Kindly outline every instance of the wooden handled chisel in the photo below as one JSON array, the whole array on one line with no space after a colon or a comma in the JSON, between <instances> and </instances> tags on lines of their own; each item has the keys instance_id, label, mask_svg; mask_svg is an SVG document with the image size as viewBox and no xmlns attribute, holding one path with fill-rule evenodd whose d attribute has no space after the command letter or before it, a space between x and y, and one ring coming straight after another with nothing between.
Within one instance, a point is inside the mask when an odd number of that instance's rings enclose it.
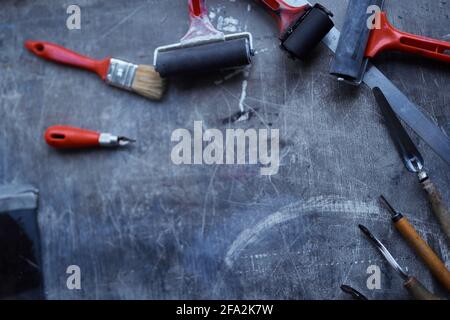
<instances>
[{"instance_id":1,"label":"wooden handled chisel","mask_svg":"<svg viewBox=\"0 0 450 320\"><path fill-rule=\"evenodd\" d=\"M420 257L427 266L431 272L450 293L450 272L446 267L444 263L437 255L427 243L419 234L414 227L402 213L394 209L384 196L380 196L380 200L390 212L392 221L395 227Z\"/></svg>"},{"instance_id":2,"label":"wooden handled chisel","mask_svg":"<svg viewBox=\"0 0 450 320\"><path fill-rule=\"evenodd\" d=\"M404 269L400 266L391 254L379 239L374 236L365 226L359 224L359 228L375 246L387 261L401 277L405 281L404 286L409 292L416 300L441 300L441 298L437 296L432 293L416 278L407 274Z\"/></svg>"},{"instance_id":3,"label":"wooden handled chisel","mask_svg":"<svg viewBox=\"0 0 450 320\"><path fill-rule=\"evenodd\" d=\"M449 241L450 239L450 213L444 202L441 194L424 169L424 161L422 156L403 127L380 88L374 88L373 92L379 105L391 137L408 171L412 172L417 174L419 181L426 193L431 204L434 213Z\"/></svg>"}]
</instances>

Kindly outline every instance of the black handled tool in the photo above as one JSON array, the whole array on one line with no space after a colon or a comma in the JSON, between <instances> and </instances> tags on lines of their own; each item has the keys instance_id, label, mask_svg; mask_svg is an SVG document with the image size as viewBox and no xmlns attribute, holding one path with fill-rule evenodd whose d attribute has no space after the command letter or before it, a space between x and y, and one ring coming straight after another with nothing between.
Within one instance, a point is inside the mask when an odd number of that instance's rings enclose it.
<instances>
[{"instance_id":1,"label":"black handled tool","mask_svg":"<svg viewBox=\"0 0 450 320\"><path fill-rule=\"evenodd\" d=\"M430 292L414 277L408 275L403 269L397 262L391 254L381 242L363 225L359 225L360 230L365 234L387 261L401 277L405 281L404 286L416 300L442 300Z\"/></svg>"},{"instance_id":2,"label":"black handled tool","mask_svg":"<svg viewBox=\"0 0 450 320\"><path fill-rule=\"evenodd\" d=\"M347 285L342 284L340 287L342 291L350 295L356 300L361 300L363 301L368 300L366 296L365 296L357 290Z\"/></svg>"},{"instance_id":3,"label":"black handled tool","mask_svg":"<svg viewBox=\"0 0 450 320\"><path fill-rule=\"evenodd\" d=\"M393 141L408 171L412 172L417 174L420 182L426 192L434 213L447 237L450 239L450 214L444 202L441 194L433 183L424 169L424 161L422 156L410 138L392 109L389 103L382 92L379 88L374 88L373 92L378 103Z\"/></svg>"}]
</instances>

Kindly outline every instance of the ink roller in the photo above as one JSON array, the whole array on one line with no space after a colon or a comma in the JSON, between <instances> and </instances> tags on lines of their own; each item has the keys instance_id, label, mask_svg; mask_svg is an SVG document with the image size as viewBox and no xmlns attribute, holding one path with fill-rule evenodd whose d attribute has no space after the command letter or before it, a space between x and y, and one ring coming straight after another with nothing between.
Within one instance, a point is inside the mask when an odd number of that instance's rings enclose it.
<instances>
[{"instance_id":1,"label":"ink roller","mask_svg":"<svg viewBox=\"0 0 450 320\"><path fill-rule=\"evenodd\" d=\"M256 0L276 19L280 33L280 47L289 54L290 57L302 60L310 53L334 26L333 21L329 18L334 15L327 9L319 4L312 6L305 0L302 6L294 7L281 0Z\"/></svg>"},{"instance_id":2,"label":"ink roller","mask_svg":"<svg viewBox=\"0 0 450 320\"><path fill-rule=\"evenodd\" d=\"M225 34L213 27L209 19L205 3L205 0L188 0L190 24L187 34L180 41L180 43L159 47L154 51L154 65L159 74L164 78L182 75L218 71L218 70L242 67L250 64L252 55L254 55L252 35L247 32L232 34Z\"/></svg>"},{"instance_id":3,"label":"ink roller","mask_svg":"<svg viewBox=\"0 0 450 320\"><path fill-rule=\"evenodd\" d=\"M378 54L384 51L400 51L418 55L448 63L450 63L450 42L447 42L407 33L395 29L389 22L385 12L376 12L374 6L378 7L381 11L385 0L350 0L348 6L343 29L341 33L334 60L331 67L330 73L338 78L338 80L345 81L358 86L362 81L370 58L374 58Z\"/></svg>"}]
</instances>

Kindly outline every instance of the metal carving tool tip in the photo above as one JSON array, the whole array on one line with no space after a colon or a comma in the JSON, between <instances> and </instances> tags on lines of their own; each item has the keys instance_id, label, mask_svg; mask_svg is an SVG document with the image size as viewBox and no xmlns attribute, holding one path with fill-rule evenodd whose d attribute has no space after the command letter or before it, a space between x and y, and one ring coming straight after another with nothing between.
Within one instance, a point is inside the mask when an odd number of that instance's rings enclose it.
<instances>
[{"instance_id":1,"label":"metal carving tool tip","mask_svg":"<svg viewBox=\"0 0 450 320\"><path fill-rule=\"evenodd\" d=\"M349 286L345 285L341 285L340 287L342 291L346 293L351 295L354 299L359 300L368 300L368 298L361 293L355 289Z\"/></svg>"}]
</instances>

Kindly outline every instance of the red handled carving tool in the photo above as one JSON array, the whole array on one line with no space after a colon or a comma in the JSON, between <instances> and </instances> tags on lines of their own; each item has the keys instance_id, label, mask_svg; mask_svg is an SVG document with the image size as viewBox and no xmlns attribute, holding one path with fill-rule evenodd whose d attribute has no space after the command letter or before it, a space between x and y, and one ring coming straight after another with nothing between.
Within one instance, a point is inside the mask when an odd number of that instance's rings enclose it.
<instances>
[{"instance_id":1,"label":"red handled carving tool","mask_svg":"<svg viewBox=\"0 0 450 320\"><path fill-rule=\"evenodd\" d=\"M367 68L369 59L384 51L400 51L415 54L445 62L450 64L450 43L438 40L406 33L398 30L389 23L385 12L380 12L375 14L375 20L380 24L368 25L368 21L374 13L367 8L374 6L383 7L384 0L350 0L348 5L344 27L342 31L330 73L336 76L339 80L346 81L352 84L359 85L362 81Z\"/></svg>"},{"instance_id":2,"label":"red handled carving tool","mask_svg":"<svg viewBox=\"0 0 450 320\"><path fill-rule=\"evenodd\" d=\"M304 59L318 44L333 27L334 25L333 21L329 18L334 15L327 9L319 4L312 6L306 1L300 6L295 7L288 4L282 0L255 0L267 9L277 22L280 33L280 47L285 51L293 58Z\"/></svg>"},{"instance_id":3,"label":"red handled carving tool","mask_svg":"<svg viewBox=\"0 0 450 320\"><path fill-rule=\"evenodd\" d=\"M442 300L426 289L426 288L419 280L412 276L409 276L404 270L397 262L391 254L383 244L363 225L358 225L359 228L375 246L376 248L383 256L387 261L401 277L405 281L404 286L416 300Z\"/></svg>"},{"instance_id":4,"label":"red handled carving tool","mask_svg":"<svg viewBox=\"0 0 450 320\"><path fill-rule=\"evenodd\" d=\"M242 67L251 64L251 58L254 54L252 35L247 32L232 34L224 34L223 32L216 30L209 20L208 14L204 0L188 0L190 23L188 31L184 37L180 41L180 43L159 47L154 51L154 65L159 74L164 78L182 75L216 71L223 69Z\"/></svg>"},{"instance_id":5,"label":"red handled carving tool","mask_svg":"<svg viewBox=\"0 0 450 320\"><path fill-rule=\"evenodd\" d=\"M51 146L58 149L76 149L102 147L118 147L125 146L131 143L135 142L135 140L125 137L112 135L108 133L103 133L69 126L57 125L48 128L45 133L45 141Z\"/></svg>"},{"instance_id":6,"label":"red handled carving tool","mask_svg":"<svg viewBox=\"0 0 450 320\"><path fill-rule=\"evenodd\" d=\"M97 60L84 56L53 43L41 41L32 41L30 40L25 42L25 47L39 57L62 64L87 70L95 73L108 84L123 89L134 92L148 98L157 100L161 99L164 92L164 81L156 71L153 66L147 65L137 65L121 60L109 57L102 60Z\"/></svg>"}]
</instances>

